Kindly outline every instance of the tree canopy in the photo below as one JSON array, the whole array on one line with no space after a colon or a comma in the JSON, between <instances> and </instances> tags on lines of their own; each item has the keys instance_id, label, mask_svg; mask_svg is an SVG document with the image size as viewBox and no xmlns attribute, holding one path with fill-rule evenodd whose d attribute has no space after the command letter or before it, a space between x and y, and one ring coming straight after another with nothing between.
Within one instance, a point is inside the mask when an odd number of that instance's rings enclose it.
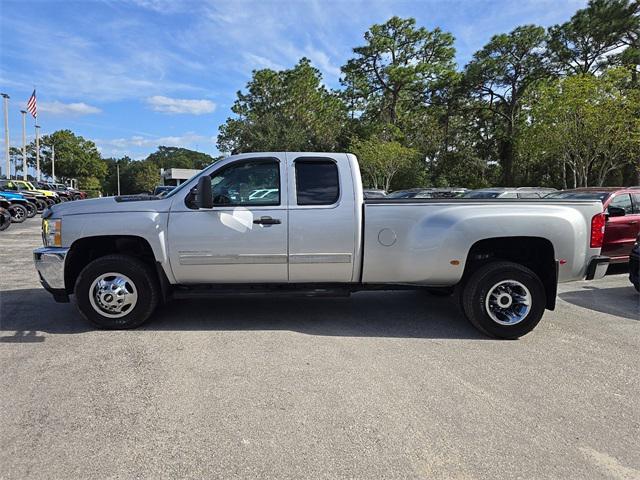
<instances>
[{"instance_id":1,"label":"tree canopy","mask_svg":"<svg viewBox=\"0 0 640 480\"><path fill-rule=\"evenodd\" d=\"M271 69L255 70L245 92L237 91L237 98L231 110L237 117L228 119L220 128L218 139L218 147L221 151L236 153L252 151L335 151L345 142L342 137L347 120L346 108L338 95L328 90L322 83L322 77L319 70L313 67L308 59L304 58L291 69L277 72Z\"/></svg>"},{"instance_id":2,"label":"tree canopy","mask_svg":"<svg viewBox=\"0 0 640 480\"><path fill-rule=\"evenodd\" d=\"M565 22L546 29L537 25L520 25L508 32L496 32L461 69L455 62L455 38L440 28L426 29L411 18L392 17L367 29L341 68L340 89L328 89L319 70L305 57L291 68L255 70L245 87L237 92L230 117L219 127L217 149L228 154L255 151L350 151L360 155L365 185L388 189L433 186L543 185L557 187L640 183L638 140L640 109L640 4L634 0L592 0ZM42 171L50 171L50 146L55 144L57 177L78 179L87 186L100 181L105 192L115 192L115 159L102 160L94 143L63 129L42 139ZM216 160L208 155L183 148L161 146L144 160L119 159L122 193L148 191L159 181L161 168L202 168ZM28 146L29 163L34 164L35 145ZM19 160L20 152L12 148L10 155Z\"/></svg>"}]
</instances>

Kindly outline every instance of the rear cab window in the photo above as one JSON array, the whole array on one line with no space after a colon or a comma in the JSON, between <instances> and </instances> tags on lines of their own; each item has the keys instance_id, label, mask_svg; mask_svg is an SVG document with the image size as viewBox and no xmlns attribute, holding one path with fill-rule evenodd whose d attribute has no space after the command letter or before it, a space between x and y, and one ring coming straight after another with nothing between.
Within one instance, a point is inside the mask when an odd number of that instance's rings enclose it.
<instances>
[{"instance_id":1,"label":"rear cab window","mask_svg":"<svg viewBox=\"0 0 640 480\"><path fill-rule=\"evenodd\" d=\"M340 196L339 176L338 169L336 162L330 159L318 158L301 158L294 161L296 186L296 201L297 205L306 206L327 206L336 204Z\"/></svg>"}]
</instances>

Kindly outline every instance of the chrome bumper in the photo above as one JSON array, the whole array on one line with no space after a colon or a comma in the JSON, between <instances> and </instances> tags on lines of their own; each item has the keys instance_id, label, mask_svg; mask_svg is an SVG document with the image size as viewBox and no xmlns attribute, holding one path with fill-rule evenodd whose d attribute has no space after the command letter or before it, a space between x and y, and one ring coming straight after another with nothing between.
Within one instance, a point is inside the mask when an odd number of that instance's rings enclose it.
<instances>
[{"instance_id":1,"label":"chrome bumper","mask_svg":"<svg viewBox=\"0 0 640 480\"><path fill-rule=\"evenodd\" d=\"M605 256L597 256L592 258L587 269L586 280L595 280L600 279L604 277L607 271L610 262L610 258Z\"/></svg>"},{"instance_id":2,"label":"chrome bumper","mask_svg":"<svg viewBox=\"0 0 640 480\"><path fill-rule=\"evenodd\" d=\"M68 297L65 290L64 273L65 260L69 249L58 247L43 247L34 250L34 263L42 284L45 289L53 294L55 301L68 301Z\"/></svg>"}]
</instances>

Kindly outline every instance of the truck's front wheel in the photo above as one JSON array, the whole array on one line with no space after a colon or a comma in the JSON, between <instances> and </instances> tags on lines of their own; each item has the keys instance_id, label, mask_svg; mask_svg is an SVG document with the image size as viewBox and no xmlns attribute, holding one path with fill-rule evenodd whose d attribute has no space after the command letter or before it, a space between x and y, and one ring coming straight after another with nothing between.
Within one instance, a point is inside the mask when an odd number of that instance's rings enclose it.
<instances>
[{"instance_id":1,"label":"truck's front wheel","mask_svg":"<svg viewBox=\"0 0 640 480\"><path fill-rule=\"evenodd\" d=\"M493 337L509 339L517 338L531 332L539 322L544 312L546 303L546 296L544 287L538 276L531 270L523 266L512 262L502 261L496 261L482 266L472 274L466 282L462 294L462 302L464 313L473 325L482 332Z\"/></svg>"},{"instance_id":2,"label":"truck's front wheel","mask_svg":"<svg viewBox=\"0 0 640 480\"><path fill-rule=\"evenodd\" d=\"M143 262L131 256L118 254L113 254L96 259L87 265L81 272L76 282L74 291L78 307L83 315L92 323L99 328L112 329L125 329L138 327L150 317L157 305L159 297L159 290L156 275L152 268Z\"/></svg>"}]
</instances>

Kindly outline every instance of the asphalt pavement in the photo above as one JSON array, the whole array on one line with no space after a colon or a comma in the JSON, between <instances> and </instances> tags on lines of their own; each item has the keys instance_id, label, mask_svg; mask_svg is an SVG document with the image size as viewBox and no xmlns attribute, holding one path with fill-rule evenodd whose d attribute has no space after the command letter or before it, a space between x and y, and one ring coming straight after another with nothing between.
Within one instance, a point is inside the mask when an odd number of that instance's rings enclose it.
<instances>
[{"instance_id":1,"label":"asphalt pavement","mask_svg":"<svg viewBox=\"0 0 640 480\"><path fill-rule=\"evenodd\" d=\"M58 304L39 286L30 251L41 244L38 217L0 233L0 479L181 478L271 478L618 479L640 479L640 300L624 273L610 275L599 281L561 284L557 309L547 313L535 331L518 341L498 341L481 336L463 318L452 300L415 292L368 292L337 299L267 297L177 301L161 308L150 323L134 331L96 331L87 324L72 304Z\"/></svg>"}]
</instances>

